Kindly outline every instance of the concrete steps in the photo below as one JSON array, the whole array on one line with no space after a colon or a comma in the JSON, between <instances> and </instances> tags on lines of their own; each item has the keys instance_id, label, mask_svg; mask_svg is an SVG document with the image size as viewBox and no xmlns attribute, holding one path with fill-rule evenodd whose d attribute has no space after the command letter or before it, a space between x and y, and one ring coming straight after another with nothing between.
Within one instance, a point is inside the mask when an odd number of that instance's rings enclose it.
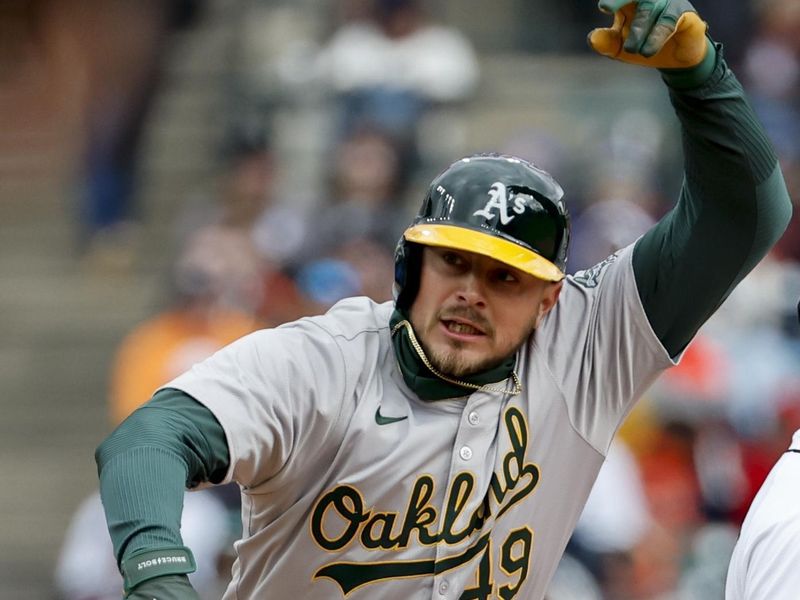
<instances>
[{"instance_id":1,"label":"concrete steps","mask_svg":"<svg viewBox=\"0 0 800 600\"><path fill-rule=\"evenodd\" d=\"M49 102L39 81L15 82L0 77L0 414L0 476L3 482L0 497L0 598L41 600L53 597L51 580L57 554L70 518L78 503L97 486L93 450L108 431L105 399L109 366L116 346L133 325L154 312L162 295L163 269L169 262L167 226L189 191L213 175L215 144L222 120L214 118L219 108L226 41L230 37L227 14L234 0L210 3L199 24L175 37L165 78L145 137L142 196L144 220L140 239L141 255L127 274L100 272L87 267L76 255L74 208L80 145L73 124Z\"/></svg>"}]
</instances>

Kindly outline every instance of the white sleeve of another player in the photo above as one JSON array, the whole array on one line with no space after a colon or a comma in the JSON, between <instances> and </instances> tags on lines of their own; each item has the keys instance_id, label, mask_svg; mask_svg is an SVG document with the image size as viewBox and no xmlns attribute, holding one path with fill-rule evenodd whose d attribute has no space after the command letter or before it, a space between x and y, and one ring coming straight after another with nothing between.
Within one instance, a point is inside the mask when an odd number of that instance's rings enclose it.
<instances>
[{"instance_id":1,"label":"white sleeve of another player","mask_svg":"<svg viewBox=\"0 0 800 600\"><path fill-rule=\"evenodd\" d=\"M595 449L605 456L614 433L635 402L662 371L674 364L651 328L640 300L633 273L631 245L619 251L597 265L567 278L558 302L535 335L534 344L537 353L544 354L551 374L561 391L574 427Z\"/></svg>"},{"instance_id":2,"label":"white sleeve of another player","mask_svg":"<svg viewBox=\"0 0 800 600\"><path fill-rule=\"evenodd\" d=\"M225 431L230 454L230 468L224 482L235 481L247 488L266 483L288 465L321 460L327 441L336 437L332 433L350 416L345 402L347 379L343 353L334 338L308 318L282 327L255 332L229 345L165 386L182 390L211 410Z\"/></svg>"},{"instance_id":3,"label":"white sleeve of another player","mask_svg":"<svg viewBox=\"0 0 800 600\"><path fill-rule=\"evenodd\" d=\"M730 563L726 586L726 600L794 600L800 596L800 505L800 454L791 453L783 455L776 464L751 505L745 520Z\"/></svg>"}]
</instances>

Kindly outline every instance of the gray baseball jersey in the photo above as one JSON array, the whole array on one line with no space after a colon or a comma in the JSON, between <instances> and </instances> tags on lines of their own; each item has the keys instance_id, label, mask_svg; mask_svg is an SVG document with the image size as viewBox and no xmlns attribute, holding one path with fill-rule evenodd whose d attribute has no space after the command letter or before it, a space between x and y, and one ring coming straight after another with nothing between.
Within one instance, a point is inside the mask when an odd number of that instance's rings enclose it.
<instances>
[{"instance_id":1,"label":"gray baseball jersey","mask_svg":"<svg viewBox=\"0 0 800 600\"><path fill-rule=\"evenodd\" d=\"M308 600L396 598L415 599L542 598L591 488L614 433L636 399L672 361L651 330L636 291L629 247L593 268L567 278L558 303L517 355L516 370L524 387L519 395L481 390L461 398L430 402L420 400L405 384L392 348L388 323L394 306L359 298L342 301L323 316L304 319L242 338L167 385L189 393L213 412L226 432L231 458L226 481L237 481L243 488L243 539L236 544L237 557L226 598L302 598Z\"/></svg>"}]
</instances>

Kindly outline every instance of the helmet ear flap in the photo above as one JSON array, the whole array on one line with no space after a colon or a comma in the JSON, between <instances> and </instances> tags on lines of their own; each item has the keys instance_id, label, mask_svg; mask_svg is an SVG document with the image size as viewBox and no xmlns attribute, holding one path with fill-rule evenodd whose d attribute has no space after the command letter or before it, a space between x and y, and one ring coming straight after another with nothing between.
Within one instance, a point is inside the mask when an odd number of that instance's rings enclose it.
<instances>
[{"instance_id":1,"label":"helmet ear flap","mask_svg":"<svg viewBox=\"0 0 800 600\"><path fill-rule=\"evenodd\" d=\"M422 252L422 246L405 240L401 238L395 250L395 275L394 290L395 304L398 309L405 311L409 310L418 292L421 274Z\"/></svg>"}]
</instances>

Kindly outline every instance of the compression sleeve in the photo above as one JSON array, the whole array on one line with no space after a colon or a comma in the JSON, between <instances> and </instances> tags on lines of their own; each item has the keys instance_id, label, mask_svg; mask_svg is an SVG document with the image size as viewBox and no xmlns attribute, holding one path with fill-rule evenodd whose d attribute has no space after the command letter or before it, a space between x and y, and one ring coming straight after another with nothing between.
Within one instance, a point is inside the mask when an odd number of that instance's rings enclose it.
<instances>
[{"instance_id":1,"label":"compression sleeve","mask_svg":"<svg viewBox=\"0 0 800 600\"><path fill-rule=\"evenodd\" d=\"M160 548L173 548L182 546L180 527L184 490L206 481L217 483L223 479L228 469L229 455L224 430L210 411L185 393L173 388L160 391L147 403L130 415L97 449L95 454L100 482L100 491L118 565L133 553Z\"/></svg>"},{"instance_id":2,"label":"compression sleeve","mask_svg":"<svg viewBox=\"0 0 800 600\"><path fill-rule=\"evenodd\" d=\"M679 200L673 210L637 242L633 256L634 273L644 309L654 331L671 356L675 356L683 350L700 327L719 306L743 277L762 259L784 231L791 217L791 203L775 153L744 95L741 85L727 66L718 48L716 66L710 78L702 86L687 90L678 90L667 74L663 77L671 86L670 97L682 127L685 176Z\"/></svg>"}]
</instances>

